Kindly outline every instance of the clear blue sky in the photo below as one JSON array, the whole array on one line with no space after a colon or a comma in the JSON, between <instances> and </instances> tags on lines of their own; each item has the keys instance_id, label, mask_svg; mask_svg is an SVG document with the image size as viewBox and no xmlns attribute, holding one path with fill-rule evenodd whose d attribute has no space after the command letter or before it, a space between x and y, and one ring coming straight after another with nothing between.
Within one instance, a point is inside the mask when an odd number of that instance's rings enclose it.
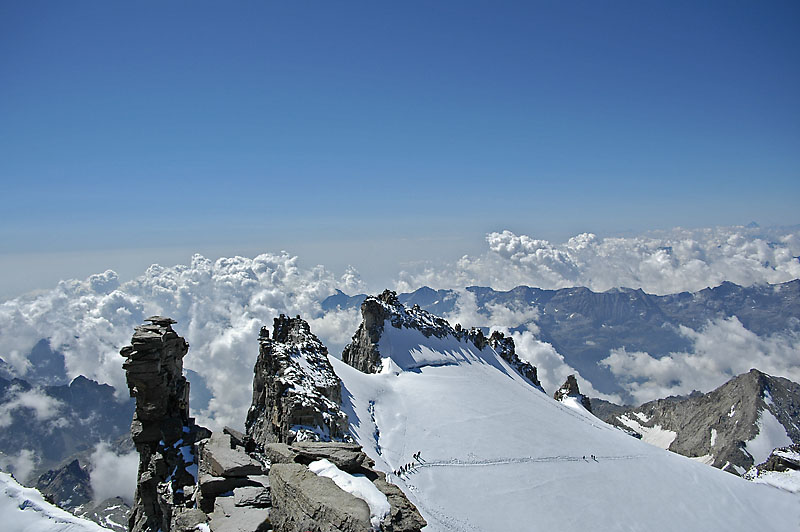
<instances>
[{"instance_id":1,"label":"clear blue sky","mask_svg":"<svg viewBox=\"0 0 800 532\"><path fill-rule=\"evenodd\" d=\"M4 1L0 5L0 267L5 278L19 276L17 257L59 253L101 257L116 250L158 249L187 250L230 252L285 249L335 264L359 261L345 257L383 240L407 243L385 248L459 253L476 249L487 231L505 229L556 240L584 231L609 233L671 227L746 223L797 224L800 195L800 2L784 2L467 2L76 2Z\"/></svg>"}]
</instances>

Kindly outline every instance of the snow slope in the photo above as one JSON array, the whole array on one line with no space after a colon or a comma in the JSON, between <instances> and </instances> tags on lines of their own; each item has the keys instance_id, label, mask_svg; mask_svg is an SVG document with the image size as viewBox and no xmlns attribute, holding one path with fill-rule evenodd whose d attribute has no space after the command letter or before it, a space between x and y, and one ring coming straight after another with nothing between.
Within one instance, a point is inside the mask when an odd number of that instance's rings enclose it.
<instances>
[{"instance_id":1,"label":"snow slope","mask_svg":"<svg viewBox=\"0 0 800 532\"><path fill-rule=\"evenodd\" d=\"M427 531L494 531L556 529L562 532L593 530L646 530L650 532L681 530L791 530L800 522L800 506L793 495L762 485L757 485L644 443L600 421L587 412L562 405L525 382L489 346L479 351L471 342L450 337L426 337L415 329L395 328L387 321L378 347L384 361L381 374L364 374L330 356L332 365L343 382L343 408L347 411L354 435L380 469L410 497L428 522ZM400 477L391 473L407 463L415 466ZM412 458L419 450L420 460Z\"/></svg>"},{"instance_id":2,"label":"snow slope","mask_svg":"<svg viewBox=\"0 0 800 532\"><path fill-rule=\"evenodd\" d=\"M0 529L17 532L100 532L109 530L89 521L75 516L45 501L39 491L19 485L10 475L0 472Z\"/></svg>"}]
</instances>

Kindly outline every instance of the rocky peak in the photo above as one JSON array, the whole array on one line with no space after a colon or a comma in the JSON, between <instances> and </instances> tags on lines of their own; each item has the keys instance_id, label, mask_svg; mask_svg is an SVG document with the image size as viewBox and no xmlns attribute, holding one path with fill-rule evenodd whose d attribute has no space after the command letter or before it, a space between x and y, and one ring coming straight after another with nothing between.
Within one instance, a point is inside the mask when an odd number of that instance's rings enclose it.
<instances>
[{"instance_id":1,"label":"rocky peak","mask_svg":"<svg viewBox=\"0 0 800 532\"><path fill-rule=\"evenodd\" d=\"M282 315L274 319L272 337L266 327L262 328L259 338L259 354L254 368L253 401L247 415L246 426L247 435L258 447L270 442L317 441L340 441L349 439L346 416L341 410L341 383L328 360L328 350L311 331L308 323L298 316L293 318Z\"/></svg>"},{"instance_id":2,"label":"rocky peak","mask_svg":"<svg viewBox=\"0 0 800 532\"><path fill-rule=\"evenodd\" d=\"M666 430L674 433L673 439L667 443L668 449L684 456L699 457L715 467L740 475L767 457L753 456L754 449L747 444L758 436L766 416L772 416L779 422L789 439L800 444L800 430L794 422L800 410L800 385L781 377L770 376L756 369L750 371L735 377L711 392L686 396L655 400L636 407L614 412L605 418L606 422L631 430L647 442L649 433L662 433Z\"/></svg>"},{"instance_id":3,"label":"rocky peak","mask_svg":"<svg viewBox=\"0 0 800 532\"><path fill-rule=\"evenodd\" d=\"M544 391L539 380L536 367L527 362L520 359L515 351L515 345L512 337L506 337L501 331L493 331L488 340L488 345L492 347L496 352L533 385Z\"/></svg>"},{"instance_id":4,"label":"rocky peak","mask_svg":"<svg viewBox=\"0 0 800 532\"><path fill-rule=\"evenodd\" d=\"M577 380L574 374L570 374L567 378L564 384L555 392L553 397L558 401L562 402L569 397L577 399L582 406L588 411L591 412L591 403L589 398L582 394L580 392Z\"/></svg>"}]
</instances>

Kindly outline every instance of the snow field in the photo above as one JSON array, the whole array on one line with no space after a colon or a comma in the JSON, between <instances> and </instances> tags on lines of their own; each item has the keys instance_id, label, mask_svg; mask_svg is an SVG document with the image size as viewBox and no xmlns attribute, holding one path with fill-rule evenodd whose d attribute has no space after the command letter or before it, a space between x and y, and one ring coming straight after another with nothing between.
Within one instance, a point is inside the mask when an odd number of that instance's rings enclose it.
<instances>
[{"instance_id":1,"label":"snow field","mask_svg":"<svg viewBox=\"0 0 800 532\"><path fill-rule=\"evenodd\" d=\"M566 531L605 530L647 530L651 532L681 530L788 530L800 522L800 507L792 495L752 483L641 442L606 424L585 411L569 408L530 386L488 347L480 352L470 343L452 338L426 338L414 329L396 329L386 322L379 349L387 359L382 374L366 375L331 357L335 371L343 381L343 408L348 414L355 437L380 469L409 496L429 523L426 531L497 531L543 529ZM413 466L401 478L391 473L407 463ZM419 451L420 461L412 458Z\"/></svg>"}]
</instances>

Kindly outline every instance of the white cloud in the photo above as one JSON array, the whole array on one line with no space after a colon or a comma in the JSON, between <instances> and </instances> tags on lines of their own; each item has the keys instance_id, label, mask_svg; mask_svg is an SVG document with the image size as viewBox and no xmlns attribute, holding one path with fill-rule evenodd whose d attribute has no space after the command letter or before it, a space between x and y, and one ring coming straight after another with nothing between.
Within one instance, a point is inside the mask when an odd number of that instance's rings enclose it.
<instances>
[{"instance_id":1,"label":"white cloud","mask_svg":"<svg viewBox=\"0 0 800 532\"><path fill-rule=\"evenodd\" d=\"M135 451L128 453L116 454L106 442L100 442L90 457L90 481L93 492L94 502L98 503L108 498L120 497L132 506L137 482L139 457Z\"/></svg>"},{"instance_id":2,"label":"white cloud","mask_svg":"<svg viewBox=\"0 0 800 532\"><path fill-rule=\"evenodd\" d=\"M614 287L641 288L650 293L661 294L700 290L727 280L742 285L785 282L800 277L800 229L767 229L744 227L719 227L693 230L679 229L625 238L602 238L590 233L579 234L561 245L507 231L489 233L487 237L488 252L476 257L464 256L454 264L444 267L401 272L397 284L399 290L410 290L423 285L439 288L462 288L472 284L502 289L523 285L550 289L584 286L596 291L604 291Z\"/></svg>"},{"instance_id":3,"label":"white cloud","mask_svg":"<svg viewBox=\"0 0 800 532\"><path fill-rule=\"evenodd\" d=\"M529 362L537 368L537 374L544 389L551 395L565 382L568 375L575 374L581 393L591 397L596 397L618 403L623 402L619 395L611 395L600 392L594 388L591 382L586 379L575 369L566 363L562 355L550 344L539 340L529 331L522 331L513 334L517 354L521 359Z\"/></svg>"},{"instance_id":4,"label":"white cloud","mask_svg":"<svg viewBox=\"0 0 800 532\"><path fill-rule=\"evenodd\" d=\"M129 342L134 328L151 314L162 314L177 320L176 331L186 337L191 346L189 354L184 360L185 366L202 374L214 395L208 409L194 414L213 428L225 424L241 427L252 397L251 387L254 365L258 350L257 337L261 325L271 326L273 318L281 314L300 315L311 322L323 342L343 345L343 333L335 329L337 322L343 326L353 323L353 312L335 316L323 316L320 302L338 289L354 290L362 287L356 270L349 267L342 278L337 278L323 267L301 268L296 257L282 253L260 255L254 258L234 257L211 261L199 255L194 256L190 264L167 267L152 265L142 276L121 285L112 270L81 281L62 281L55 289L7 301L0 305L0 355L24 376L25 356L39 339L49 338L52 346L64 353L69 377L81 375L113 385L122 399L128 394L119 349Z\"/></svg>"},{"instance_id":5,"label":"white cloud","mask_svg":"<svg viewBox=\"0 0 800 532\"><path fill-rule=\"evenodd\" d=\"M587 395L618 402L622 399L616 395L607 395L596 390L590 382L581 376L579 371L567 364L563 357L551 344L538 340L535 336L539 331L536 321L540 315L538 308L513 302L508 306L497 304L486 305L483 312L479 312L475 294L463 289L457 291L457 298L454 311L445 317L451 323L459 323L468 328L474 326L487 327L491 330L498 330L507 335L511 335L515 343L516 352L521 359L529 362L537 368L537 374L544 389L551 394L564 383L568 375L575 374L582 392ZM510 329L524 327L524 331L510 334Z\"/></svg>"},{"instance_id":6,"label":"white cloud","mask_svg":"<svg viewBox=\"0 0 800 532\"><path fill-rule=\"evenodd\" d=\"M14 475L18 482L25 485L30 479L31 474L39 461L38 458L32 450L26 449L22 449L15 455L7 455L0 452L0 470L8 472Z\"/></svg>"},{"instance_id":7,"label":"white cloud","mask_svg":"<svg viewBox=\"0 0 800 532\"><path fill-rule=\"evenodd\" d=\"M703 329L695 331L687 327L681 327L680 332L693 342L693 351L673 353L661 358L656 358L645 352L629 352L624 349L615 349L600 363L608 367L637 401L643 402L672 395L685 394L695 390L707 392L721 385L734 376L755 368L768 374L785 377L796 382L800 381L800 337L792 334L777 334L761 338L744 327L736 317L709 321Z\"/></svg>"},{"instance_id":8,"label":"white cloud","mask_svg":"<svg viewBox=\"0 0 800 532\"><path fill-rule=\"evenodd\" d=\"M56 417L59 413L63 405L62 402L45 394L42 390L34 388L27 390L23 390L17 386L12 386L6 393L6 400L0 406L0 428L9 426L13 421L12 415L17 410L24 409L32 411L34 418L38 421L48 420Z\"/></svg>"}]
</instances>

